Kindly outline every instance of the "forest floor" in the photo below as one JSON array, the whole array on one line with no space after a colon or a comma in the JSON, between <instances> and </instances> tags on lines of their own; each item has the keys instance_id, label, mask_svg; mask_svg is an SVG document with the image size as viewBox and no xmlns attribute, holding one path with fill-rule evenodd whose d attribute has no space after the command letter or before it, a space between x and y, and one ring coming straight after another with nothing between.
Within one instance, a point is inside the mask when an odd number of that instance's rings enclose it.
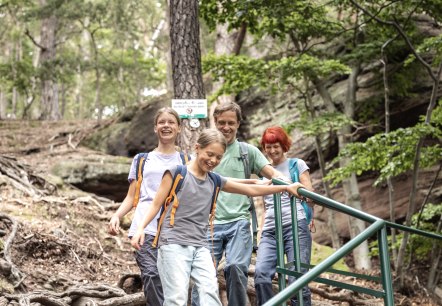
<instances>
[{"instance_id":1,"label":"forest floor","mask_svg":"<svg viewBox=\"0 0 442 306\"><path fill-rule=\"evenodd\" d=\"M78 145L82 138L97 127L96 122L46 122L24 121L0 121L0 305L53 305L143 305L138 275L139 271L134 259L132 250L125 231L116 238L107 234L107 223L118 204L90 193L86 193L71 186L63 186L47 172L54 161L62 159L71 154L87 156L92 151ZM383 305L383 300L324 285L315 282L312 286L314 305ZM438 304L430 299L416 277L407 296L395 291L395 305L423 305L434 306ZM378 284L335 275L320 276L370 288L379 288ZM127 227L130 221L130 215L122 224Z\"/></svg>"}]
</instances>

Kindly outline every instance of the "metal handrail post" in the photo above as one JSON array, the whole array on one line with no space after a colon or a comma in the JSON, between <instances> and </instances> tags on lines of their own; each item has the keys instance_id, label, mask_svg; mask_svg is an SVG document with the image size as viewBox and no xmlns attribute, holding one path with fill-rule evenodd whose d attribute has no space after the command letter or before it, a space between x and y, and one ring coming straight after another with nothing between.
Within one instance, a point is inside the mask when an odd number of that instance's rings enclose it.
<instances>
[{"instance_id":1,"label":"metal handrail post","mask_svg":"<svg viewBox=\"0 0 442 306\"><path fill-rule=\"evenodd\" d=\"M284 255L284 248L282 230L282 215L281 198L280 194L274 194L273 198L274 198L275 225L276 244L277 250L277 266L285 268ZM278 282L280 290L284 290L286 288L285 275L281 273L278 273Z\"/></svg>"},{"instance_id":2,"label":"metal handrail post","mask_svg":"<svg viewBox=\"0 0 442 306\"><path fill-rule=\"evenodd\" d=\"M384 225L382 229L378 233L379 255L381 266L381 274L382 282L385 294L384 299L384 304L387 306L394 306L394 297L392 283L392 279L390 265L390 259L389 255L387 234L386 225Z\"/></svg>"},{"instance_id":3,"label":"metal handrail post","mask_svg":"<svg viewBox=\"0 0 442 306\"><path fill-rule=\"evenodd\" d=\"M338 260L342 258L350 252L356 247L364 241L376 233L380 229L385 225L385 221L380 219L367 228L358 235L348 242L334 253L312 269L306 274L302 276L277 295L263 305L266 306L270 306L279 305L289 299L291 295L295 292L299 290L322 273L326 271L330 267L334 265Z\"/></svg>"},{"instance_id":4,"label":"metal handrail post","mask_svg":"<svg viewBox=\"0 0 442 306\"><path fill-rule=\"evenodd\" d=\"M293 242L295 262L295 268L297 272L301 272L300 247L299 249L300 242L299 244L299 233L298 229L297 210L296 200L295 196L290 198L291 214L291 220L292 230ZM302 293L302 289L297 292L297 304L300 306L304 306Z\"/></svg>"}]
</instances>

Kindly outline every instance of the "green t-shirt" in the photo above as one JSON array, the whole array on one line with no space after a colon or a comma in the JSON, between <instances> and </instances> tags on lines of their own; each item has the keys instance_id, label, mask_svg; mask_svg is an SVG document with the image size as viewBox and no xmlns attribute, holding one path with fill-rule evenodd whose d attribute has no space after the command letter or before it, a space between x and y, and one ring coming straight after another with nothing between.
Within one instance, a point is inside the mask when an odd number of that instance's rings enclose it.
<instances>
[{"instance_id":1,"label":"green t-shirt","mask_svg":"<svg viewBox=\"0 0 442 306\"><path fill-rule=\"evenodd\" d=\"M249 219L250 215L249 211L250 203L247 196L220 191L219 196L218 195L215 218L215 224L223 224L228 223L242 219ZM245 174L243 162L241 158L239 142L237 140L228 146L225 153L219 165L213 171L225 177L230 177L243 179L245 178ZM269 162L259 149L251 145L248 145L248 154L249 162L252 174L259 174L265 165L269 164Z\"/></svg>"}]
</instances>

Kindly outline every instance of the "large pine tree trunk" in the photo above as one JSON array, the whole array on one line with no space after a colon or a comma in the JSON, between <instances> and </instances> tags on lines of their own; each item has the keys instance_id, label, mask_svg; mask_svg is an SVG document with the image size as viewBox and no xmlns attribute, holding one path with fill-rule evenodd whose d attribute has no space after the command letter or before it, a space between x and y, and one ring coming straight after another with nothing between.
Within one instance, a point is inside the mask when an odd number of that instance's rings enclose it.
<instances>
[{"instance_id":1,"label":"large pine tree trunk","mask_svg":"<svg viewBox=\"0 0 442 306\"><path fill-rule=\"evenodd\" d=\"M171 53L172 73L174 96L175 99L205 99L205 92L202 77L200 44L199 37L198 1L190 0L171 0L169 5L170 13L170 31ZM199 128L191 128L188 120L184 118L180 135L178 140L178 144L184 151L191 151L197 139L199 134L206 126L206 122L201 120Z\"/></svg>"},{"instance_id":2,"label":"large pine tree trunk","mask_svg":"<svg viewBox=\"0 0 442 306\"><path fill-rule=\"evenodd\" d=\"M51 68L56 57L56 39L57 17L53 14L42 20L41 31L40 65L45 69L41 82L41 110L40 119L49 120L56 120L60 119L60 115L58 103L58 90L57 85L53 80L51 73L52 69ZM42 6L46 6L46 0L41 1Z\"/></svg>"}]
</instances>

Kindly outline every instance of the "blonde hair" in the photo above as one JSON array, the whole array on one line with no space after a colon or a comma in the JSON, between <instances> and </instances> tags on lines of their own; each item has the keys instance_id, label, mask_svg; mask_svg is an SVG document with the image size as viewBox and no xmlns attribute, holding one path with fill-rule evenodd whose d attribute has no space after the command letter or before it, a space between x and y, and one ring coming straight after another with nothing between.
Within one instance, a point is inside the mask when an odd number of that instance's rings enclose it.
<instances>
[{"instance_id":1,"label":"blonde hair","mask_svg":"<svg viewBox=\"0 0 442 306\"><path fill-rule=\"evenodd\" d=\"M181 120L178 113L172 108L170 107L163 107L157 111L154 117L154 124L157 125L159 117L164 113L167 113L175 117L179 126L181 125Z\"/></svg>"},{"instance_id":2,"label":"blonde hair","mask_svg":"<svg viewBox=\"0 0 442 306\"><path fill-rule=\"evenodd\" d=\"M198 138L197 143L201 149L202 149L213 143L220 143L223 147L224 151L226 150L227 146L227 142L223 134L216 129L206 129L201 132L201 133Z\"/></svg>"}]
</instances>

